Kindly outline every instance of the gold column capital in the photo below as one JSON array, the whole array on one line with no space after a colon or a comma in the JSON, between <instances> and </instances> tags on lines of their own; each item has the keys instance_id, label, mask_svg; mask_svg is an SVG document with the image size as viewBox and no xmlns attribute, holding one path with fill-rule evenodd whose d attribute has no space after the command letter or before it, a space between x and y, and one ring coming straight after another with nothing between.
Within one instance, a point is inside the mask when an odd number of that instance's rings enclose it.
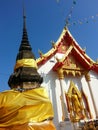
<instances>
[{"instance_id":1,"label":"gold column capital","mask_svg":"<svg viewBox=\"0 0 98 130\"><path fill-rule=\"evenodd\" d=\"M59 79L64 79L64 70L61 68L57 70L58 75Z\"/></svg>"},{"instance_id":2,"label":"gold column capital","mask_svg":"<svg viewBox=\"0 0 98 130\"><path fill-rule=\"evenodd\" d=\"M90 75L89 72L86 72L85 75L86 81L91 81Z\"/></svg>"}]
</instances>

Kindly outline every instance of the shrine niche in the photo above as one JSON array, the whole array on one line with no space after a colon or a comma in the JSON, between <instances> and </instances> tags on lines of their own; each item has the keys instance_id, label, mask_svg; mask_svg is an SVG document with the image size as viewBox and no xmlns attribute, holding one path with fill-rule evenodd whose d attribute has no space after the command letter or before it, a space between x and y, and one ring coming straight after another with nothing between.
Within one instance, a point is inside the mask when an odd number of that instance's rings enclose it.
<instances>
[{"instance_id":1,"label":"shrine niche","mask_svg":"<svg viewBox=\"0 0 98 130\"><path fill-rule=\"evenodd\" d=\"M78 90L73 81L70 81L70 85L68 91L66 95L67 97L68 109L70 114L70 118L72 122L77 122L86 118L85 111L85 109L82 97L81 92Z\"/></svg>"}]
</instances>

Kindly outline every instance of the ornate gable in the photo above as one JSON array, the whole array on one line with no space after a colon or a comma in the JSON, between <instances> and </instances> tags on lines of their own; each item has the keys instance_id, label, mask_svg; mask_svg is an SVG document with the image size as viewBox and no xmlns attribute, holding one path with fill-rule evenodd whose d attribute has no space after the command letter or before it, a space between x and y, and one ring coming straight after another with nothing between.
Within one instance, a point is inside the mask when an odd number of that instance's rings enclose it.
<instances>
[{"instance_id":1,"label":"ornate gable","mask_svg":"<svg viewBox=\"0 0 98 130\"><path fill-rule=\"evenodd\" d=\"M50 58L54 56L54 57L58 60L57 61L53 68L54 71L58 70L59 68L63 68L66 74L69 74L70 73L74 75L81 75L82 73L82 71L87 70L85 71L93 70L97 72L98 72L98 64L92 60L89 56L87 56L85 52L79 45L72 36L67 28L64 28L59 38L55 44L53 41L52 45L53 43L52 47L54 47L48 52L45 54L39 56L41 57L37 59L37 62L38 66L41 65L45 64ZM56 55L57 54L62 54L64 55L62 59L58 59L58 57L55 57Z\"/></svg>"},{"instance_id":2,"label":"ornate gable","mask_svg":"<svg viewBox=\"0 0 98 130\"><path fill-rule=\"evenodd\" d=\"M70 47L67 53L66 51L67 55L66 53L66 59L64 54L64 59L58 61L53 68L54 72L55 71L62 68L64 72L64 74L70 75L68 74L70 74L74 76L78 75L79 76L83 74L85 70L85 69L78 61L70 52L69 50L73 49L71 48Z\"/></svg>"}]
</instances>

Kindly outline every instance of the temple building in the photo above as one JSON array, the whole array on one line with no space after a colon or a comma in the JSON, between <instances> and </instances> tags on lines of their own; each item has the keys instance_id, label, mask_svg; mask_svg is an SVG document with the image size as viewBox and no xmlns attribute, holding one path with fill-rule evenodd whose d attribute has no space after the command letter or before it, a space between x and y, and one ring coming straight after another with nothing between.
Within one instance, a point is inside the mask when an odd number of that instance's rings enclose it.
<instances>
[{"instance_id":1,"label":"temple building","mask_svg":"<svg viewBox=\"0 0 98 130\"><path fill-rule=\"evenodd\" d=\"M43 54L40 50L40 58L37 59L38 71L43 77L43 86L45 86L46 87L53 105L54 111L54 122L57 129L58 130L62 130L71 129L68 125L72 126L73 128L73 123L76 130L78 126L78 125L83 123L80 122L96 121L97 123L98 113L98 103L97 98L98 100L98 93L97 95L98 89L98 63L94 61L86 54L85 50L80 47L80 46L73 37L67 27L64 27L64 28L60 36L56 42L56 43L52 42L52 49L51 49L45 54Z\"/></svg>"}]
</instances>

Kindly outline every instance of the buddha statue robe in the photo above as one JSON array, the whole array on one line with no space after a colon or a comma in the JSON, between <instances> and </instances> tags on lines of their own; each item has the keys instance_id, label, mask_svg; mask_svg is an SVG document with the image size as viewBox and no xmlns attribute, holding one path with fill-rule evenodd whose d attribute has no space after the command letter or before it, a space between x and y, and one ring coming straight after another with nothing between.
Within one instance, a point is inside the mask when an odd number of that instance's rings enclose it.
<instances>
[{"instance_id":1,"label":"buddha statue robe","mask_svg":"<svg viewBox=\"0 0 98 130\"><path fill-rule=\"evenodd\" d=\"M0 130L36 130L55 130L55 127L52 121L54 114L53 115L53 110L51 102L49 99L45 88L41 87L39 88L38 88L26 91L20 92L13 89L11 90L5 91L0 93Z\"/></svg>"}]
</instances>

